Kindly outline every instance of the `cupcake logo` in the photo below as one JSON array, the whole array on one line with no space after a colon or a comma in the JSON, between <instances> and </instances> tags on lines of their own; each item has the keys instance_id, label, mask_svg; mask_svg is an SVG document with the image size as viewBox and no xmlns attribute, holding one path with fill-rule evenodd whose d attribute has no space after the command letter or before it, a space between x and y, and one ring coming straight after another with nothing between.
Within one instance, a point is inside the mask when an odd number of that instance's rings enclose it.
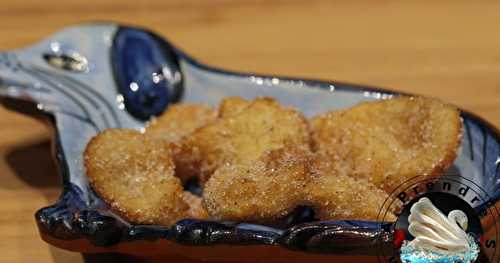
<instances>
[{"instance_id":1,"label":"cupcake logo","mask_svg":"<svg viewBox=\"0 0 500 263\"><path fill-rule=\"evenodd\" d=\"M393 191L390 196L385 202L379 214L379 220L383 222L386 216L397 207L397 220L393 225L391 230L393 234L393 249L379 249L379 262L426 263L458 263L481 262L500 262L500 257L497 253L497 234L500 230L496 224L499 214L489 194L473 182L456 174L435 179L422 179L418 177L413 178Z\"/></svg>"}]
</instances>

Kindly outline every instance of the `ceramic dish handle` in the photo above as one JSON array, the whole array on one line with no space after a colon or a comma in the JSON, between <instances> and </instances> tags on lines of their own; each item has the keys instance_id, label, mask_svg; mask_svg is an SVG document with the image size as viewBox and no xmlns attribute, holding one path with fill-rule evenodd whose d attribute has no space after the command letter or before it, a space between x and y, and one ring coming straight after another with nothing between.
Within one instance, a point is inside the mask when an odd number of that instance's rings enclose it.
<instances>
[{"instance_id":1,"label":"ceramic dish handle","mask_svg":"<svg viewBox=\"0 0 500 263\"><path fill-rule=\"evenodd\" d=\"M150 117L161 114L171 102L179 100L182 93L182 77L176 56L168 43L147 32L108 24L82 27L78 30L70 29L32 47L0 54L0 96L6 106L16 111L32 114L44 113L45 116L50 116L51 124L55 126L56 138L56 154L63 176L67 181L83 189L88 187L83 167L82 154L90 138L100 131L109 128L130 128L141 129ZM87 194L82 197L87 202L91 201Z\"/></svg>"}]
</instances>

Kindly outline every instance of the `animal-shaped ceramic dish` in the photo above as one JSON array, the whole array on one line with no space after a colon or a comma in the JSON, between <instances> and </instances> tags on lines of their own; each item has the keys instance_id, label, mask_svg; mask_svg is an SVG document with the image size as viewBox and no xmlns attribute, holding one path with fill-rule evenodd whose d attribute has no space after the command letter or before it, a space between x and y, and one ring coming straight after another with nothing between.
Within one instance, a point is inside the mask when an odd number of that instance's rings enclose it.
<instances>
[{"instance_id":1,"label":"animal-shaped ceramic dish","mask_svg":"<svg viewBox=\"0 0 500 263\"><path fill-rule=\"evenodd\" d=\"M342 109L364 101L389 98L398 93L376 88L339 83L230 72L201 64L157 35L146 30L109 23L91 23L67 28L32 47L0 53L0 94L2 104L12 110L47 118L55 129L55 154L63 180L63 190L60 199L55 204L40 209L35 216L42 238L50 244L65 249L87 253L115 252L137 255L164 255L180 254L191 258L248 261L278 261L297 262L306 260L323 261L340 260L357 256L356 262L376 260L379 254L389 255L397 250L397 234L391 222L340 221L306 222L299 220L287 227L279 228L239 222L219 222L184 219L169 228L149 225L132 225L109 211L108 206L91 190L82 163L82 153L90 138L106 128L123 127L142 129L149 118L161 114L170 104L178 102L199 102L215 105L225 96L241 96L247 98L262 96L273 96L283 104L297 107L309 116L332 109ZM470 113L462 112L465 127L460 153L451 169L478 186L488 198L473 207L478 211L483 208L496 209L496 202L500 196L500 135L494 127ZM490 215L480 218L489 228L483 232L496 231L495 217Z\"/></svg>"}]
</instances>

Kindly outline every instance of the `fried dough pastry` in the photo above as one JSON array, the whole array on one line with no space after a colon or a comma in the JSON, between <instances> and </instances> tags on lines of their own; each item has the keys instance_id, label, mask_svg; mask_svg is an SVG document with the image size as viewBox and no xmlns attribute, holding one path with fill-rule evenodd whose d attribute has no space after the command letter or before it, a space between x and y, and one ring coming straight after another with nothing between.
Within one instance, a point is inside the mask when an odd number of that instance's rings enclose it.
<instances>
[{"instance_id":1,"label":"fried dough pastry","mask_svg":"<svg viewBox=\"0 0 500 263\"><path fill-rule=\"evenodd\" d=\"M394 210L383 206L388 197L386 193L364 178L356 178L350 177L343 173L339 166L329 162L324 156L316 155L311 166L311 177L306 189L306 204L314 208L316 217L322 220L350 220L354 219L361 220L374 220L395 221Z\"/></svg>"},{"instance_id":2,"label":"fried dough pastry","mask_svg":"<svg viewBox=\"0 0 500 263\"><path fill-rule=\"evenodd\" d=\"M240 112L244 109L249 105L248 101L240 97L228 97L223 99L220 103L218 113L219 117L223 118L238 114Z\"/></svg>"},{"instance_id":3,"label":"fried dough pastry","mask_svg":"<svg viewBox=\"0 0 500 263\"><path fill-rule=\"evenodd\" d=\"M183 103L181 104L175 104L169 107L166 112L159 117L153 120L146 129L146 135L169 142L169 145L175 165L175 174L184 182L193 177L197 177L198 174L196 154L191 152L193 149L182 147L178 144L180 139L189 135L201 127L213 122L217 119L217 111L206 105L190 103Z\"/></svg>"},{"instance_id":4,"label":"fried dough pastry","mask_svg":"<svg viewBox=\"0 0 500 263\"><path fill-rule=\"evenodd\" d=\"M208 218L208 214L204 207L203 206L202 202L202 198L191 193L185 190L182 196L183 199L186 204L189 204L189 207L188 214L190 218L203 219Z\"/></svg>"},{"instance_id":5,"label":"fried dough pastry","mask_svg":"<svg viewBox=\"0 0 500 263\"><path fill-rule=\"evenodd\" d=\"M283 147L287 143L295 144L299 146L308 146L310 137L307 122L301 113L293 109L283 107L272 98L259 98L252 101L236 114L219 119L212 123L199 129L176 145L173 150L177 165L191 174L178 175L184 178L197 175L204 183L215 170L225 164L241 164L254 161L261 157L263 153Z\"/></svg>"},{"instance_id":6,"label":"fried dough pastry","mask_svg":"<svg viewBox=\"0 0 500 263\"><path fill-rule=\"evenodd\" d=\"M154 138L162 139L168 142L175 142L192 133L197 129L206 125L214 121L217 117L217 111L206 105L189 103L183 103L181 104L175 104L169 107L165 113L152 121L146 129L146 134Z\"/></svg>"},{"instance_id":7,"label":"fried dough pastry","mask_svg":"<svg viewBox=\"0 0 500 263\"><path fill-rule=\"evenodd\" d=\"M404 181L416 176L423 176L422 179L437 176L450 166L456 157L462 134L462 123L458 110L437 100L418 97L399 97L394 99L363 103L346 110L334 111L314 117L311 122L314 149L327 157L329 162L336 163L342 166L343 174L357 178L364 178L388 192L393 190Z\"/></svg>"},{"instance_id":8,"label":"fried dough pastry","mask_svg":"<svg viewBox=\"0 0 500 263\"><path fill-rule=\"evenodd\" d=\"M311 153L307 147L297 147L291 145L267 152L254 162L241 164L225 165L216 170L205 186L203 203L210 216L215 219L258 222L270 222L291 212L304 198L305 189L308 179Z\"/></svg>"},{"instance_id":9,"label":"fried dough pastry","mask_svg":"<svg viewBox=\"0 0 500 263\"><path fill-rule=\"evenodd\" d=\"M89 180L94 190L117 212L133 223L170 225L181 219L188 217L204 217L200 207L190 206L195 198L183 190L180 180L174 176L174 165L168 149L162 140L155 140L136 131L125 129L110 129L100 133L89 142L84 155L85 166Z\"/></svg>"}]
</instances>

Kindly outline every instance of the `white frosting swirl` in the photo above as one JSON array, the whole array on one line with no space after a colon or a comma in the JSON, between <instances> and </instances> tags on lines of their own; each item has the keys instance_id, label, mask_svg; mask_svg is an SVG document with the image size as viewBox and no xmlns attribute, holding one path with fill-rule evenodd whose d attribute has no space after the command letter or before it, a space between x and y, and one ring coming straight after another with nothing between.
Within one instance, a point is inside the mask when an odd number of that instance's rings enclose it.
<instances>
[{"instance_id":1,"label":"white frosting swirl","mask_svg":"<svg viewBox=\"0 0 500 263\"><path fill-rule=\"evenodd\" d=\"M468 251L471 247L467 233L463 230L467 230L467 217L465 213L459 210L452 210L447 217L437 208L435 207L429 199L424 197L422 198L411 207L410 211L408 231L415 237L409 244L410 245L437 252L446 253L454 253Z\"/></svg>"}]
</instances>

